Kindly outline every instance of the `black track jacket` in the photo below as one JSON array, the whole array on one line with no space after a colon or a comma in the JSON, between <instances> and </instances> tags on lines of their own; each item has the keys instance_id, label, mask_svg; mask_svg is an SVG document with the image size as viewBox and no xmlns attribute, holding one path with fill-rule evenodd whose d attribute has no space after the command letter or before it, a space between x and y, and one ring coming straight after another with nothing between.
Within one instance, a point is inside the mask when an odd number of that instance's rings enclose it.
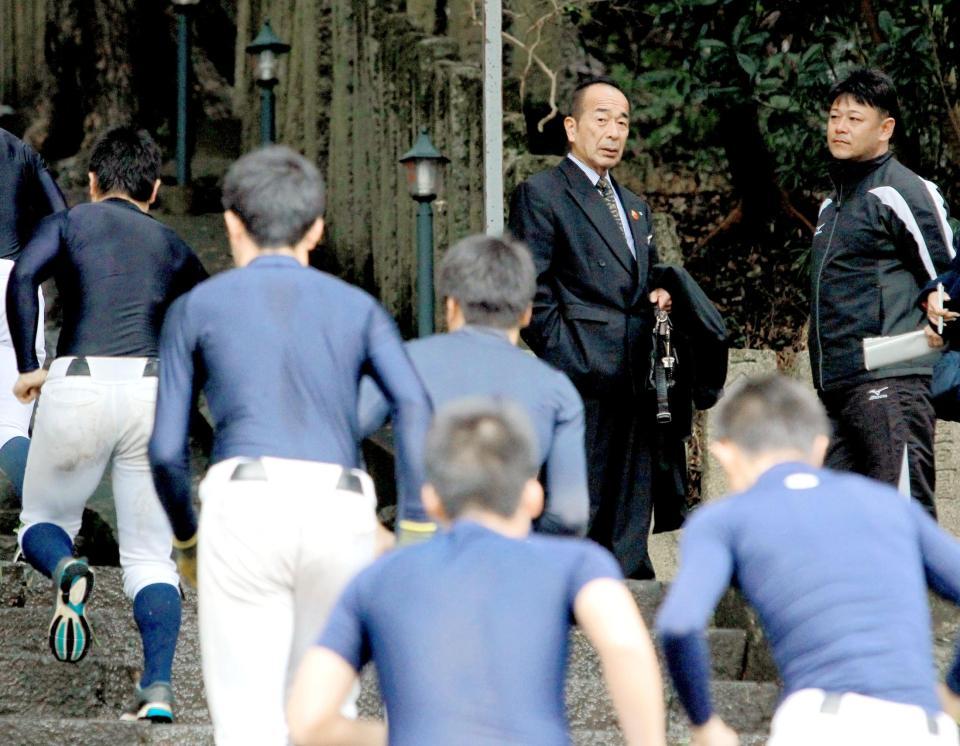
<instances>
[{"instance_id":1,"label":"black track jacket","mask_svg":"<svg viewBox=\"0 0 960 746\"><path fill-rule=\"evenodd\" d=\"M919 177L887 153L873 160L856 162L834 161L829 171L836 190L822 203L812 245L809 347L815 388L822 390L843 388L870 380L909 375L931 375L933 358L926 357L874 371L865 370L862 349L863 338L900 334L921 328L925 314L915 302L923 285L947 269L953 255L952 236L944 201L935 184Z\"/></svg>"}]
</instances>

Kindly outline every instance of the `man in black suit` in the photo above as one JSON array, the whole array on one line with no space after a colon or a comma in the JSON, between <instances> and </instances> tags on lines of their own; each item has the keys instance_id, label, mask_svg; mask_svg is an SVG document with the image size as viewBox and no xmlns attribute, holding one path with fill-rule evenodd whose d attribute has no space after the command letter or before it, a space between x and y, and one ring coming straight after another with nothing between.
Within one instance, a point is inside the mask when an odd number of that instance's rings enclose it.
<instances>
[{"instance_id":1,"label":"man in black suit","mask_svg":"<svg viewBox=\"0 0 960 746\"><path fill-rule=\"evenodd\" d=\"M566 373L583 396L586 419L586 447L591 505L590 537L613 551L628 578L653 578L654 572L646 549L651 519L651 452L656 424L655 400L648 390L654 305L669 311L670 295L662 288L651 289L650 272L657 259L648 207L643 200L614 181L609 173L621 160L629 130L629 104L623 92L608 78L596 78L583 82L574 93L570 115L563 119L569 145L569 155L555 168L534 175L517 187L511 203L510 227L515 236L527 243L534 257L539 277L532 322L522 336L535 353Z\"/></svg>"}]
</instances>

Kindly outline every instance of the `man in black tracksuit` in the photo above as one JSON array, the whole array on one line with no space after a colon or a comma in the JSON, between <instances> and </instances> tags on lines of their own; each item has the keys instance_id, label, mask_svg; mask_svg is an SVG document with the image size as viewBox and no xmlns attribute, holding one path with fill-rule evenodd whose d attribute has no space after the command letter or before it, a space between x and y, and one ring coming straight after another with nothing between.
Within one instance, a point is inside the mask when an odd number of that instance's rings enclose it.
<instances>
[{"instance_id":1,"label":"man in black tracksuit","mask_svg":"<svg viewBox=\"0 0 960 746\"><path fill-rule=\"evenodd\" d=\"M831 417L834 433L825 464L831 468L854 471L909 490L910 494L935 516L933 438L935 419L929 388L934 357L928 356L868 372L864 365L862 339L911 332L924 325L924 313L916 301L921 288L947 268L953 255L952 237L944 202L936 186L900 164L888 150L898 112L896 93L891 80L879 71L860 69L835 85L829 95L828 145L833 159L830 169L835 191L822 203L812 244L810 350L814 383Z\"/></svg>"}]
</instances>

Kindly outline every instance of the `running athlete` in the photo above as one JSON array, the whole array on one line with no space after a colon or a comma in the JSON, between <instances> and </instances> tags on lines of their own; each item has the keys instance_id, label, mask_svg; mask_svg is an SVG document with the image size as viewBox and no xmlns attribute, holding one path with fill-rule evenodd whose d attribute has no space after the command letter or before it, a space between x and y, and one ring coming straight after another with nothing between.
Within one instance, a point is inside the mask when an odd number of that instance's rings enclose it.
<instances>
[{"instance_id":1,"label":"running athlete","mask_svg":"<svg viewBox=\"0 0 960 746\"><path fill-rule=\"evenodd\" d=\"M306 265L323 232L324 184L316 166L284 146L272 146L244 156L227 171L223 191L226 228L237 268L220 274L175 303L165 321L160 348L160 393L150 453L156 485L174 529L180 567L199 573L198 595L202 659L206 694L218 744L284 745L289 741L283 707L288 679L347 581L374 557L378 532L372 481L358 466L357 396L362 374L374 376L390 400L397 429L400 520L426 524L420 501L423 441L432 409L391 318L377 302L363 291ZM190 475L186 449L190 404L201 385L214 421L212 464L200 486L202 506L199 530L190 499Z\"/></svg>"},{"instance_id":2,"label":"running athlete","mask_svg":"<svg viewBox=\"0 0 960 746\"><path fill-rule=\"evenodd\" d=\"M580 539L530 535L531 521L543 508L543 491L536 477L538 455L531 423L516 403L473 397L449 404L439 411L427 440L424 504L437 521L453 523L430 542L392 553L360 573L345 590L318 641L308 652L294 682L288 712L294 743L384 744L403 746L443 744L551 746L571 743L565 714L564 687L570 626L574 619L596 649L628 745L663 746L665 741L661 679L653 646L633 599L621 581L620 567L606 550ZM367 660L375 662L389 724L351 721L341 716L341 707Z\"/></svg>"},{"instance_id":3,"label":"running athlete","mask_svg":"<svg viewBox=\"0 0 960 746\"><path fill-rule=\"evenodd\" d=\"M89 167L91 201L45 219L17 262L7 289L6 307L20 374L13 391L22 402L31 402L40 395L25 477L19 543L27 562L54 580L57 601L48 636L52 652L61 661L76 662L85 656L92 638L86 608L95 579L85 559L75 558L73 541L80 528L83 508L110 461L124 589L130 600L143 643L144 669L136 694L135 717L162 722L173 721L171 669L181 616L179 577L171 557L172 535L152 484L146 450L153 419L157 388L157 349L160 328L169 303L207 276L192 250L169 229L146 214L159 189L161 152L147 132L124 127L107 130L94 144ZM47 374L33 349L39 320L38 284L54 275L63 305L63 322L56 357Z\"/></svg>"},{"instance_id":4,"label":"running athlete","mask_svg":"<svg viewBox=\"0 0 960 746\"><path fill-rule=\"evenodd\" d=\"M829 427L826 414L814 395L797 382L776 376L752 380L728 393L714 416L712 450L727 474L735 495L699 508L687 522L681 544L682 565L657 618L657 631L679 696L693 724L693 745L710 746L736 744L736 736L713 711L709 688L709 653L703 630L720 597L732 581L737 583L747 601L756 609L782 678L785 696L774 716L769 746L917 746L958 744L957 724L941 709L960 693L960 658L954 664L938 700L927 586L950 601L960 604L960 544L936 524L918 503L901 496L894 488L863 477L819 468L827 448Z\"/></svg>"},{"instance_id":5,"label":"running athlete","mask_svg":"<svg viewBox=\"0 0 960 746\"><path fill-rule=\"evenodd\" d=\"M10 272L40 220L65 208L66 204L61 192L42 159L32 148L7 131L0 129L0 293L5 293ZM11 390L18 375L16 359L4 309L0 309L3 317L0 321L0 468L11 482L19 499L22 494L23 477L29 444L28 431L34 405L18 401ZM45 355L43 322L37 324L35 347L37 360L42 365ZM43 296L38 290L38 319L43 320Z\"/></svg>"},{"instance_id":6,"label":"running athlete","mask_svg":"<svg viewBox=\"0 0 960 746\"><path fill-rule=\"evenodd\" d=\"M529 324L536 279L534 264L526 247L514 241L478 235L463 239L448 250L439 266L439 290L444 297L448 332L407 343L406 348L436 408L457 398L473 395L503 396L524 406L537 434L538 462L545 466L546 509L535 524L537 532L559 534L584 534L589 509L584 444L584 417L582 400L567 376L534 356L517 348L521 328ZM381 426L389 411L387 401L371 379L365 379L361 388L360 409L361 430L367 436Z\"/></svg>"}]
</instances>

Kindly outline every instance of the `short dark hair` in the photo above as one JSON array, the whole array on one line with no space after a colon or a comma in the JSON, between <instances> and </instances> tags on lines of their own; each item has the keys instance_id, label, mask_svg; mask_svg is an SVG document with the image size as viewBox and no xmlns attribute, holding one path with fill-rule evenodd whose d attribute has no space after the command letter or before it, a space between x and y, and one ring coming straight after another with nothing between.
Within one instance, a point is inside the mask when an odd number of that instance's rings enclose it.
<instances>
[{"instance_id":1,"label":"short dark hair","mask_svg":"<svg viewBox=\"0 0 960 746\"><path fill-rule=\"evenodd\" d=\"M848 75L833 85L828 94L827 108L831 107L838 97L847 95L852 97L857 103L877 109L882 118L891 117L897 121L900 117L900 108L895 86L891 78L887 74L877 69L863 68L856 68Z\"/></svg>"},{"instance_id":2,"label":"short dark hair","mask_svg":"<svg viewBox=\"0 0 960 746\"><path fill-rule=\"evenodd\" d=\"M323 216L325 205L325 188L322 176L315 165L288 147L280 145L269 145L243 156L231 165L225 177L222 196L222 204L225 210L235 213L244 225L256 245L262 249L289 247L299 243L317 219Z\"/></svg>"},{"instance_id":3,"label":"short dark hair","mask_svg":"<svg viewBox=\"0 0 960 746\"><path fill-rule=\"evenodd\" d=\"M108 129L98 136L92 148L88 171L96 175L98 191L102 194L120 194L141 202L150 200L156 181L160 175L162 157L159 147L147 131L129 126L119 126Z\"/></svg>"},{"instance_id":4,"label":"short dark hair","mask_svg":"<svg viewBox=\"0 0 960 746\"><path fill-rule=\"evenodd\" d=\"M468 507L476 507L508 518L516 512L525 483L537 474L534 433L527 415L517 404L490 397L470 397L447 404L438 411L426 438L425 453L426 480L437 493L449 518L454 519Z\"/></svg>"},{"instance_id":5,"label":"short dark hair","mask_svg":"<svg viewBox=\"0 0 960 746\"><path fill-rule=\"evenodd\" d=\"M817 436L830 434L830 426L824 409L814 393L797 381L778 374L746 379L735 384L719 404L713 416L712 439L731 442L750 455L757 455L767 452L789 450L810 454Z\"/></svg>"},{"instance_id":6,"label":"short dark hair","mask_svg":"<svg viewBox=\"0 0 960 746\"><path fill-rule=\"evenodd\" d=\"M616 89L626 97L627 95L623 88L611 78L607 76L592 76L581 81L576 87L572 95L570 109L570 116L578 122L583 113L583 100L586 89L592 86L600 84L609 86Z\"/></svg>"},{"instance_id":7,"label":"short dark hair","mask_svg":"<svg viewBox=\"0 0 960 746\"><path fill-rule=\"evenodd\" d=\"M482 235L472 235L461 240L449 249L440 263L438 284L441 295L455 299L460 305L467 323L506 329L516 326L523 314L532 302L536 288L536 271L529 251L525 245L507 236L499 238Z\"/></svg>"}]
</instances>

